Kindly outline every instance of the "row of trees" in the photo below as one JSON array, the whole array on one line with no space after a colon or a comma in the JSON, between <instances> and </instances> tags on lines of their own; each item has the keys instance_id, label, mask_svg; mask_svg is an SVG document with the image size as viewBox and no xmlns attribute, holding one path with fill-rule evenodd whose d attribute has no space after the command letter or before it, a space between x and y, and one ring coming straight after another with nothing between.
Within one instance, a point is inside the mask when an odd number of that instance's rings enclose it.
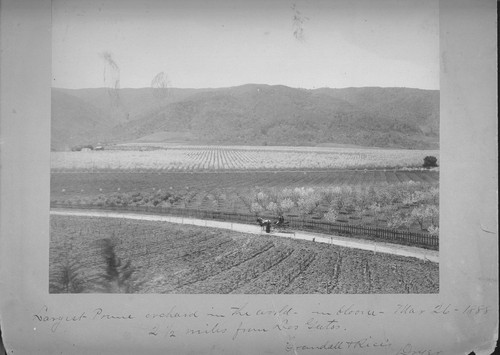
<instances>
[{"instance_id":1,"label":"row of trees","mask_svg":"<svg viewBox=\"0 0 500 355\"><path fill-rule=\"evenodd\" d=\"M437 233L439 222L439 189L430 185L412 182L383 186L385 185L356 188L349 187L317 188L273 189L257 189L247 198L251 200L249 204L251 212L258 214L264 213L277 214L295 213L302 217L313 214L329 222L336 222L344 215L348 215L352 218L361 219L365 217L385 221L390 228L411 228L418 225L421 230L425 229Z\"/></svg>"},{"instance_id":2,"label":"row of trees","mask_svg":"<svg viewBox=\"0 0 500 355\"><path fill-rule=\"evenodd\" d=\"M430 205L420 205L410 210L402 210L396 211L388 218L388 226L392 228L402 228L400 227L410 228L417 223L421 230L427 229L431 234L436 235L439 233L439 207L432 204Z\"/></svg>"},{"instance_id":3,"label":"row of trees","mask_svg":"<svg viewBox=\"0 0 500 355\"><path fill-rule=\"evenodd\" d=\"M347 222L348 219L356 223L372 223L392 228L419 228L437 234L439 223L439 190L437 186L409 181L404 183L372 185L362 187L340 186L320 188L305 187L289 188L253 188L245 192L241 190L215 189L208 193L187 187L179 191L169 188L150 191L122 193L118 192L84 197L72 202L90 204L98 206L135 206L197 208L214 210L251 212L257 215L295 215L305 218L314 218L332 222ZM242 201L246 207L242 206Z\"/></svg>"},{"instance_id":4,"label":"row of trees","mask_svg":"<svg viewBox=\"0 0 500 355\"><path fill-rule=\"evenodd\" d=\"M309 214L321 205L334 207L338 210L343 210L351 212L366 210L374 210L378 212L385 208L399 204L405 206L410 206L423 203L439 204L439 187L413 182L386 185L371 185L367 187L361 187L339 186L324 188L301 187L280 189L276 188L256 188L245 197L249 199L252 206L252 212L259 212L266 211L284 213L293 210L304 215Z\"/></svg>"}]
</instances>

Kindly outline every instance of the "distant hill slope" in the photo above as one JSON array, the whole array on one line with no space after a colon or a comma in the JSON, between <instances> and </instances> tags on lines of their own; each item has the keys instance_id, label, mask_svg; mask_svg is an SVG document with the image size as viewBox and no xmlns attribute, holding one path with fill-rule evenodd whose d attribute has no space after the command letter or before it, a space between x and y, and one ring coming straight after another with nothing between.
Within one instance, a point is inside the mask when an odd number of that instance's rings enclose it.
<instances>
[{"instance_id":1,"label":"distant hill slope","mask_svg":"<svg viewBox=\"0 0 500 355\"><path fill-rule=\"evenodd\" d=\"M108 130L114 125L108 116L91 105L59 89L52 89L51 106L51 143L52 149L59 150L65 150L77 144L83 144L96 143L98 140L105 139L109 136Z\"/></svg>"},{"instance_id":2,"label":"distant hill slope","mask_svg":"<svg viewBox=\"0 0 500 355\"><path fill-rule=\"evenodd\" d=\"M345 100L353 104L374 115L387 119L400 120L404 119L408 122L413 122L426 134L435 135L439 135L439 91L435 91L406 88L391 88L365 87L363 88L329 89L330 88L320 89L317 91L336 98Z\"/></svg>"},{"instance_id":3,"label":"distant hill slope","mask_svg":"<svg viewBox=\"0 0 500 355\"><path fill-rule=\"evenodd\" d=\"M186 89L170 88L164 91L156 90L149 88L126 88L117 90L105 88L93 88L89 89L78 89L74 90L60 89L55 90L61 90L91 105L95 108L107 114L112 121L116 124L128 122L141 117L150 111L155 110L170 103L182 100L195 93L209 91L213 89Z\"/></svg>"},{"instance_id":4,"label":"distant hill slope","mask_svg":"<svg viewBox=\"0 0 500 355\"><path fill-rule=\"evenodd\" d=\"M378 88L374 87L335 89L325 88L313 90L298 89L282 86L249 84L236 87L215 89L170 89L163 95L155 95L154 89L121 89L117 92L120 102L112 104L106 89L54 90L74 97L80 110L83 103L93 110L108 111L103 120L114 128L106 133L107 139L113 141L129 141L146 137L150 140L155 137L182 137L196 143L213 144L281 145L353 144L367 146L430 149L438 149L439 135L439 91L404 88ZM67 113L68 97L60 103L61 95L56 95L53 99L54 112L58 112L58 106L64 105ZM56 121L64 127L64 122Z\"/></svg>"}]
</instances>

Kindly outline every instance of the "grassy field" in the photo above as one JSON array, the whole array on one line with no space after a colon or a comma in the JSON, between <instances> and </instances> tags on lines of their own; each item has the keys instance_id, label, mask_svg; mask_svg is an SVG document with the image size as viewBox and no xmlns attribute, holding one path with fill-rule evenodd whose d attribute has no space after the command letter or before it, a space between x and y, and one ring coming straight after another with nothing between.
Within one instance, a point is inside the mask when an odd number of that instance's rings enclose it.
<instances>
[{"instance_id":1,"label":"grassy field","mask_svg":"<svg viewBox=\"0 0 500 355\"><path fill-rule=\"evenodd\" d=\"M209 228L164 223L104 218L51 216L50 264L49 276L51 293L78 289L74 292L95 292L100 288L108 264L103 257L103 240L113 241L117 255L133 276L123 282L122 287L128 286L128 292L147 293L227 293L242 294L377 293L437 293L439 289L439 272L437 264L413 259L344 248L332 245L278 238L264 235L252 235ZM68 282L78 286L74 288L66 287Z\"/></svg>"}]
</instances>

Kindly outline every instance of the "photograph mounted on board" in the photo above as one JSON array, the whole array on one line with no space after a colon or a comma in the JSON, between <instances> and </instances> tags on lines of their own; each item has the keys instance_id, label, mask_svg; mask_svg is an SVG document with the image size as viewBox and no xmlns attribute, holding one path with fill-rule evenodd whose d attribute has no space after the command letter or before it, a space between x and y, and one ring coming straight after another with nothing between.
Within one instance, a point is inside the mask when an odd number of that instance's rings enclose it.
<instances>
[{"instance_id":1,"label":"photograph mounted on board","mask_svg":"<svg viewBox=\"0 0 500 355\"><path fill-rule=\"evenodd\" d=\"M439 292L439 10L437 1L272 1L144 1L52 1L52 82L49 293L303 294L434 294Z\"/></svg>"}]
</instances>

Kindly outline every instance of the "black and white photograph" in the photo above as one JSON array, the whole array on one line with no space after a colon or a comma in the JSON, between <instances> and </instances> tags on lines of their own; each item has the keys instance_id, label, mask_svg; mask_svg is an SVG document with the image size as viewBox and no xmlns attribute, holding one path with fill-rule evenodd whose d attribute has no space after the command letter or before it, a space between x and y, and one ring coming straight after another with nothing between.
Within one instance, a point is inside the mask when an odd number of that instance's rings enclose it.
<instances>
[{"instance_id":1,"label":"black and white photograph","mask_svg":"<svg viewBox=\"0 0 500 355\"><path fill-rule=\"evenodd\" d=\"M52 0L52 74L51 105L49 293L228 294L438 294L440 290L439 264L440 226L440 100L439 1L350 1L344 0L206 1L96 1Z\"/></svg>"},{"instance_id":2,"label":"black and white photograph","mask_svg":"<svg viewBox=\"0 0 500 355\"><path fill-rule=\"evenodd\" d=\"M442 355L494 353L498 340L498 169L497 2L493 0L58 0L0 0L0 354L269 354Z\"/></svg>"}]
</instances>

